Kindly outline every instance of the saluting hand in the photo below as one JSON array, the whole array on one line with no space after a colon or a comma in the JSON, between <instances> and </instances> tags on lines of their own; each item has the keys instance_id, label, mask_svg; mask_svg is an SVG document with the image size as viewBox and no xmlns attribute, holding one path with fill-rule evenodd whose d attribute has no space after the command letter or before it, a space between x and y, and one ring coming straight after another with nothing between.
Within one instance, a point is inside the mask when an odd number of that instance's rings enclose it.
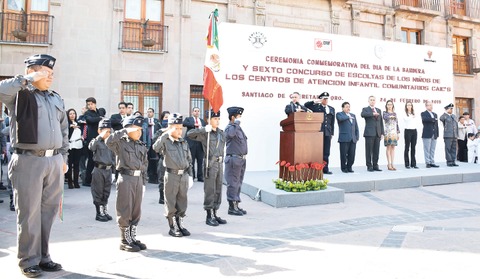
<instances>
[{"instance_id":1,"label":"saluting hand","mask_svg":"<svg viewBox=\"0 0 480 279\"><path fill-rule=\"evenodd\" d=\"M32 72L29 74L25 76L25 78L33 80L35 82L40 80L44 78L47 78L49 74L48 73L47 71L38 71L36 72Z\"/></svg>"}]
</instances>

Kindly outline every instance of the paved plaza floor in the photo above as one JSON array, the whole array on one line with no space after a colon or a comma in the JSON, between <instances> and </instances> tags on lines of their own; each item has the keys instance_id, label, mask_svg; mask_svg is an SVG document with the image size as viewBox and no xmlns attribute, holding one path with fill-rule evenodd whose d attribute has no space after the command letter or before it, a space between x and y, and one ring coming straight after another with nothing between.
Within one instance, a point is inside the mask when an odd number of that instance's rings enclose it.
<instances>
[{"instance_id":1,"label":"paved plaza floor","mask_svg":"<svg viewBox=\"0 0 480 279\"><path fill-rule=\"evenodd\" d=\"M65 189L64 200L64 222L56 220L51 236L51 255L53 260L63 265L64 271L43 274L42 278L163 278L272 278L480 278L480 183L476 182L358 193L346 193L344 203L284 208L275 208L244 195L241 205L249 213L242 217L227 215L227 202L223 203L218 215L228 220L228 224L214 227L205 225L205 213L202 207L203 195L203 184L196 182L189 194L189 204L185 225L192 233L191 237L174 238L169 236L167 222L163 216L164 210L158 203L158 188L152 184L147 184L142 207L142 218L139 225L138 238L148 246L147 250L137 253L119 251L119 229L114 221L103 223L94 220L95 214L89 186L78 189ZM6 191L1 191L0 196L5 202L0 205L0 278L23 278L17 265L15 213L8 210L8 197ZM110 213L114 212L115 194L114 189L110 198Z\"/></svg>"}]
</instances>

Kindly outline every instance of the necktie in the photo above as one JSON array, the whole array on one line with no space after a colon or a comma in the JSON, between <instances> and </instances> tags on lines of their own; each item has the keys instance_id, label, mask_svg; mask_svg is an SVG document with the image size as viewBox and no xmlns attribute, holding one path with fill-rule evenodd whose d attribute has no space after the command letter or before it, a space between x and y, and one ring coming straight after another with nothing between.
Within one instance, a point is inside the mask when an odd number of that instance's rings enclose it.
<instances>
[{"instance_id":1,"label":"necktie","mask_svg":"<svg viewBox=\"0 0 480 279\"><path fill-rule=\"evenodd\" d=\"M199 118L195 117L195 123L197 128L199 128L198 123L198 119Z\"/></svg>"},{"instance_id":2,"label":"necktie","mask_svg":"<svg viewBox=\"0 0 480 279\"><path fill-rule=\"evenodd\" d=\"M87 125L85 124L83 128L83 133L82 137L84 141L87 137Z\"/></svg>"},{"instance_id":3,"label":"necktie","mask_svg":"<svg viewBox=\"0 0 480 279\"><path fill-rule=\"evenodd\" d=\"M374 107L372 107L372 108L373 113L377 112L376 111ZM373 116L376 118L374 119L377 119L377 115Z\"/></svg>"},{"instance_id":4,"label":"necktie","mask_svg":"<svg viewBox=\"0 0 480 279\"><path fill-rule=\"evenodd\" d=\"M154 126L152 125L150 126L150 130L149 135L151 140L153 137L153 132ZM153 119L151 118L149 118L150 122L150 124L153 124Z\"/></svg>"}]
</instances>

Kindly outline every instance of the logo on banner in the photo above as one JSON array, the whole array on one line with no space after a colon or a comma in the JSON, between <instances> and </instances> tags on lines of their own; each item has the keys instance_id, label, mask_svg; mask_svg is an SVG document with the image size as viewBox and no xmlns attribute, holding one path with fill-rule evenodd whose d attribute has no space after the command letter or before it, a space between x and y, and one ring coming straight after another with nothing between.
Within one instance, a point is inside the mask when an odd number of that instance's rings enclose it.
<instances>
[{"instance_id":1,"label":"logo on banner","mask_svg":"<svg viewBox=\"0 0 480 279\"><path fill-rule=\"evenodd\" d=\"M262 32L254 32L249 36L249 40L251 43L255 48L259 48L263 47L267 40L265 36Z\"/></svg>"},{"instance_id":2,"label":"logo on banner","mask_svg":"<svg viewBox=\"0 0 480 279\"><path fill-rule=\"evenodd\" d=\"M332 51L332 40L323 39L319 39L317 38L315 39L314 40L314 49L317 50L328 51Z\"/></svg>"},{"instance_id":3,"label":"logo on banner","mask_svg":"<svg viewBox=\"0 0 480 279\"><path fill-rule=\"evenodd\" d=\"M374 49L375 55L377 58L381 59L385 56L386 52L382 45L376 45Z\"/></svg>"},{"instance_id":4,"label":"logo on banner","mask_svg":"<svg viewBox=\"0 0 480 279\"><path fill-rule=\"evenodd\" d=\"M433 52L429 50L427 53L428 58L424 58L424 62L429 62L436 63L436 60L432 59Z\"/></svg>"}]
</instances>

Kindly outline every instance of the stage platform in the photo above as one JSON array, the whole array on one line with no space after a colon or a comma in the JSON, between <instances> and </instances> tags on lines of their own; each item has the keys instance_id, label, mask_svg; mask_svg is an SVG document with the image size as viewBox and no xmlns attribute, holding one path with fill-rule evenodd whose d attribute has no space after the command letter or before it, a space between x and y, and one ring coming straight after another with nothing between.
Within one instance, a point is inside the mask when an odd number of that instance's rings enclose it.
<instances>
[{"instance_id":1,"label":"stage platform","mask_svg":"<svg viewBox=\"0 0 480 279\"><path fill-rule=\"evenodd\" d=\"M333 175L325 175L329 180L328 188L325 190L304 192L300 193L288 192L276 189L272 180L277 178L279 172L275 171L265 171L261 172L253 171L249 171L245 173L244 183L242 187L242 192L252 198L263 202L277 208L284 207L290 207L320 204L337 203L344 202L344 193L364 192L436 185L480 181L480 164L457 163L460 167L447 167L445 162L439 162L439 168L426 168L425 165L419 165L419 169L407 169L400 165L396 167L397 171L389 171L386 166L379 166L384 171L378 172L368 172L365 167L353 167L354 173L344 173L338 168L331 168Z\"/></svg>"}]
</instances>

